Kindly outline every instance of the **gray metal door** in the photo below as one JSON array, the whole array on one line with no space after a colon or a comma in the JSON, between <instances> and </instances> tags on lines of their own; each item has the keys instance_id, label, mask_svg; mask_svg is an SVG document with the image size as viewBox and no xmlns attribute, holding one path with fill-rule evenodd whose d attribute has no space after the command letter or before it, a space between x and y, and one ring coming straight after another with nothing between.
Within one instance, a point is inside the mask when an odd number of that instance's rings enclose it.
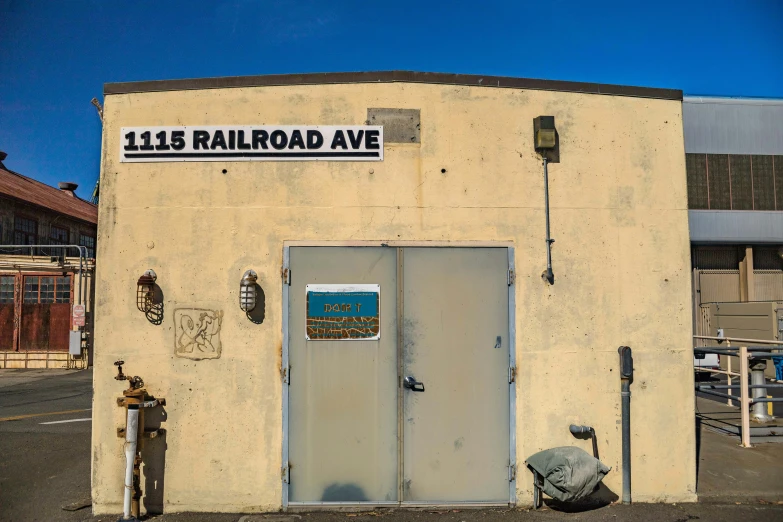
<instances>
[{"instance_id":1,"label":"gray metal door","mask_svg":"<svg viewBox=\"0 0 783 522\"><path fill-rule=\"evenodd\" d=\"M289 460L291 464L289 498L293 502L373 502L396 501L398 497L397 404L396 248L365 248L297 247L290 250L291 285L289 289ZM315 284L380 284L380 340L307 340L306 324L307 286Z\"/></svg>"},{"instance_id":2,"label":"gray metal door","mask_svg":"<svg viewBox=\"0 0 783 522\"><path fill-rule=\"evenodd\" d=\"M500 248L405 248L403 257L404 375L422 383L423 391L404 389L404 500L414 502L507 502L509 498L508 464L509 454L508 250Z\"/></svg>"},{"instance_id":3,"label":"gray metal door","mask_svg":"<svg viewBox=\"0 0 783 522\"><path fill-rule=\"evenodd\" d=\"M291 284L288 290L288 359L290 367L287 438L290 467L289 502L409 503L509 502L508 468L510 448L508 275L508 248L291 247L289 253ZM314 339L323 334L307 327L320 324L309 314L319 290L331 285L357 288L368 285L380 286L379 315L380 338L368 340Z\"/></svg>"}]
</instances>

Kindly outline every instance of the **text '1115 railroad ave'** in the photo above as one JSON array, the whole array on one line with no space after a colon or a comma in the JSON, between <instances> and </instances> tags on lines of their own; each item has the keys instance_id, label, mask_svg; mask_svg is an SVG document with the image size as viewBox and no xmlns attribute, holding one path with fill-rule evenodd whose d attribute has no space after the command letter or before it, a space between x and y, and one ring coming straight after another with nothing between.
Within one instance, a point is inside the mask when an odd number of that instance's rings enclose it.
<instances>
[{"instance_id":1,"label":"text '1115 railroad ave'","mask_svg":"<svg viewBox=\"0 0 783 522\"><path fill-rule=\"evenodd\" d=\"M225 125L218 126L142 127L123 127L121 131L120 160L124 162L211 161L304 161L308 160L335 161L383 161L383 126L243 126Z\"/></svg>"}]
</instances>

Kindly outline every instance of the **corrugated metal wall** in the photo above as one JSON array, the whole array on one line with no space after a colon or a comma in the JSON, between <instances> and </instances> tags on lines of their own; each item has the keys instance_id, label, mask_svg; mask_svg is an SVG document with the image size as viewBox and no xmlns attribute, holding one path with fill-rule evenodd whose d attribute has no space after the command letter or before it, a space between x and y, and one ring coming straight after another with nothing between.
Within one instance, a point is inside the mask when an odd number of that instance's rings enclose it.
<instances>
[{"instance_id":1,"label":"corrugated metal wall","mask_svg":"<svg viewBox=\"0 0 783 522\"><path fill-rule=\"evenodd\" d=\"M783 127L780 122L783 121L783 100L773 99L752 99L697 97L685 97L683 101L683 126L686 152L691 153L718 154L749 154L770 155L783 154Z\"/></svg>"}]
</instances>

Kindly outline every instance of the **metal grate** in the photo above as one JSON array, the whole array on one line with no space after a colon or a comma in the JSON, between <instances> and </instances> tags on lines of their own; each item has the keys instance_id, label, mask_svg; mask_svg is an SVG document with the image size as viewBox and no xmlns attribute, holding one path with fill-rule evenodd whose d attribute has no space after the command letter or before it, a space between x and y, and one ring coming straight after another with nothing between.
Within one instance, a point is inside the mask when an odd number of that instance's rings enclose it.
<instances>
[{"instance_id":1,"label":"metal grate","mask_svg":"<svg viewBox=\"0 0 783 522\"><path fill-rule=\"evenodd\" d=\"M759 155L703 154L688 153L686 157L686 168L689 209L738 210L783 210L783 156Z\"/></svg>"},{"instance_id":2,"label":"metal grate","mask_svg":"<svg viewBox=\"0 0 783 522\"><path fill-rule=\"evenodd\" d=\"M688 207L691 209L709 209L706 161L706 154L686 154L687 189L688 191Z\"/></svg>"},{"instance_id":3,"label":"metal grate","mask_svg":"<svg viewBox=\"0 0 783 522\"><path fill-rule=\"evenodd\" d=\"M776 200L776 210L783 210L783 155L777 155L772 157L774 169L775 188Z\"/></svg>"},{"instance_id":4,"label":"metal grate","mask_svg":"<svg viewBox=\"0 0 783 522\"><path fill-rule=\"evenodd\" d=\"M775 183L773 165L773 156L768 156L755 155L751 157L751 162L753 183L754 210L775 210Z\"/></svg>"},{"instance_id":5,"label":"metal grate","mask_svg":"<svg viewBox=\"0 0 783 522\"><path fill-rule=\"evenodd\" d=\"M749 155L729 155L731 203L732 210L753 210L753 188L752 183L751 160Z\"/></svg>"},{"instance_id":6,"label":"metal grate","mask_svg":"<svg viewBox=\"0 0 783 522\"><path fill-rule=\"evenodd\" d=\"M740 262L740 250L736 247L694 247L692 250L692 268L706 270L704 269L719 270L737 270Z\"/></svg>"},{"instance_id":7,"label":"metal grate","mask_svg":"<svg viewBox=\"0 0 783 522\"><path fill-rule=\"evenodd\" d=\"M781 258L781 254L783 251L783 244L779 247L753 247L753 263L754 269L761 270L783 270L783 258Z\"/></svg>"}]
</instances>

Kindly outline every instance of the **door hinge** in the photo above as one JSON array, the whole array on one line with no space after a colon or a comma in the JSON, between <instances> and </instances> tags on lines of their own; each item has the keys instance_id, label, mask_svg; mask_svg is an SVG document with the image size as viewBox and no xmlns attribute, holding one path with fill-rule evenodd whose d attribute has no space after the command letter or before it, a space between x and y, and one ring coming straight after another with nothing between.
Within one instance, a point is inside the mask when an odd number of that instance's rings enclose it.
<instances>
[{"instance_id":1,"label":"door hinge","mask_svg":"<svg viewBox=\"0 0 783 522\"><path fill-rule=\"evenodd\" d=\"M281 273L282 279L284 284L290 286L291 282L291 272L290 268L286 267L283 267Z\"/></svg>"},{"instance_id":2,"label":"door hinge","mask_svg":"<svg viewBox=\"0 0 783 522\"><path fill-rule=\"evenodd\" d=\"M514 285L515 281L515 272L513 269L509 269L507 275L507 282L508 286L510 286Z\"/></svg>"},{"instance_id":3,"label":"door hinge","mask_svg":"<svg viewBox=\"0 0 783 522\"><path fill-rule=\"evenodd\" d=\"M282 373L283 383L286 384L290 384L290 366L282 369Z\"/></svg>"},{"instance_id":4,"label":"door hinge","mask_svg":"<svg viewBox=\"0 0 783 522\"><path fill-rule=\"evenodd\" d=\"M284 483L289 484L290 482L290 466L289 462L286 462L281 468L281 478Z\"/></svg>"},{"instance_id":5,"label":"door hinge","mask_svg":"<svg viewBox=\"0 0 783 522\"><path fill-rule=\"evenodd\" d=\"M510 483L516 479L516 464L513 464L508 466L508 479Z\"/></svg>"},{"instance_id":6,"label":"door hinge","mask_svg":"<svg viewBox=\"0 0 783 522\"><path fill-rule=\"evenodd\" d=\"M508 369L508 381L509 383L513 383L515 382L516 374L516 367L511 365Z\"/></svg>"}]
</instances>

